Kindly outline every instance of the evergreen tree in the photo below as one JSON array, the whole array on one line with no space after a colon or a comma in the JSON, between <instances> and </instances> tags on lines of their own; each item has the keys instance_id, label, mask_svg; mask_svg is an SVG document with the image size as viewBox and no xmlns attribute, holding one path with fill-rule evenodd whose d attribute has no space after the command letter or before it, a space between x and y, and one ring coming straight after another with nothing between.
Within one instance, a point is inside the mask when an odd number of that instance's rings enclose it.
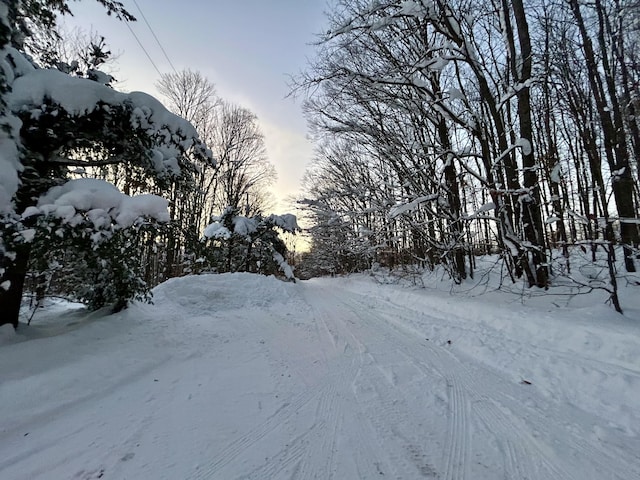
<instances>
[{"instance_id":1,"label":"evergreen tree","mask_svg":"<svg viewBox=\"0 0 640 480\"><path fill-rule=\"evenodd\" d=\"M0 144L0 308L3 313L0 324L10 323L17 327L21 299L34 242L43 242L38 248L51 244L53 249L58 238L72 237L92 240L82 247L88 265L95 263L94 271L103 270L94 298L87 300L95 306L113 300L120 303L139 294L140 285L128 267L99 253L100 249L128 248L126 230L148 218L158 221L168 220L165 201L163 210L158 197L147 197L137 200L105 187L81 188L72 182L75 172L118 166L131 182L160 192L176 182L186 184L194 171L193 160L212 162L211 153L202 143L192 125L169 112L154 98L142 93L122 94L103 84L101 75L78 78L57 70L39 68L24 53L24 38L29 36L29 24L55 25L55 12L69 13L67 2L60 0L22 2L14 0L0 7L0 106L3 114ZM126 19L133 19L117 1L99 0L110 13ZM58 222L65 228L37 228ZM68 189L56 198L56 188ZM113 293L99 293L100 289L111 289ZM67 232L82 231L79 235Z\"/></svg>"},{"instance_id":2,"label":"evergreen tree","mask_svg":"<svg viewBox=\"0 0 640 480\"><path fill-rule=\"evenodd\" d=\"M299 229L295 216L290 214L278 215L246 217L238 215L235 209L229 207L205 229L204 236L205 251L201 261L202 269L220 272L250 272L266 274L275 274L280 271L287 279L294 279L293 271L285 258L287 251L285 243L278 235L278 230L283 232L296 233Z\"/></svg>"}]
</instances>

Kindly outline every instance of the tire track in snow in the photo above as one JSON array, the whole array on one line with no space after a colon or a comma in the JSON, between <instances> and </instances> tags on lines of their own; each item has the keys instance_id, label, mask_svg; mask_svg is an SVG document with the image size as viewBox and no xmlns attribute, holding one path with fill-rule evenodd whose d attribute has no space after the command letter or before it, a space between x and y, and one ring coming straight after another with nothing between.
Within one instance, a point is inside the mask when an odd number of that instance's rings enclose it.
<instances>
[{"instance_id":1,"label":"tire track in snow","mask_svg":"<svg viewBox=\"0 0 640 480\"><path fill-rule=\"evenodd\" d=\"M578 480L565 468L550 458L554 454L525 432L526 427L515 425L512 420L499 413L499 409L493 400L486 399L482 401L476 401L472 412L484 423L486 430L493 433L494 437L504 454L505 472L508 478L523 478L544 480L549 478L569 480ZM535 451L537 461L533 461Z\"/></svg>"},{"instance_id":2,"label":"tire track in snow","mask_svg":"<svg viewBox=\"0 0 640 480\"><path fill-rule=\"evenodd\" d=\"M521 406L517 399L513 398L512 393L505 390L504 385L492 379L496 374L488 370L472 369L465 366L453 353L447 352L458 367L459 375L474 399L481 400L475 404L486 408L475 408L473 412L486 418L487 424L498 430L497 434L498 438L514 437L519 445L525 445L538 452L541 461L540 466L554 473L556 478L579 479L584 477L571 472L593 473L594 467L600 471L600 478L615 478L621 480L640 478L640 457L635 457L618 450L615 457L608 451L588 441L589 433L584 431L576 432L561 430L553 419L565 417L562 406L549 405L545 413L537 411L523 419L513 413ZM561 459L553 447L532 435L528 431L547 432L555 432L560 435L564 448L568 447L573 451L571 456L563 455ZM500 402L490 398L485 394L483 384L488 382L493 385L494 395ZM550 478L545 475L541 475L541 479Z\"/></svg>"},{"instance_id":3,"label":"tire track in snow","mask_svg":"<svg viewBox=\"0 0 640 480\"><path fill-rule=\"evenodd\" d=\"M284 472L287 468L291 467L295 477L289 478L299 478L297 474L297 467L309 450L309 438L315 434L316 430L320 429L324 426L319 423L315 423L308 430L294 438L279 451L276 455L266 459L265 463L248 474L237 477L237 480L256 480L273 479Z\"/></svg>"},{"instance_id":4,"label":"tire track in snow","mask_svg":"<svg viewBox=\"0 0 640 480\"><path fill-rule=\"evenodd\" d=\"M336 390L335 385L330 385L320 398L314 416L314 425L322 424L321 428L318 428L308 447L307 455L302 459L291 478L298 480L316 478L320 475L328 480L333 478L333 466L336 450L337 435L342 423L341 413L337 406Z\"/></svg>"},{"instance_id":5,"label":"tire track in snow","mask_svg":"<svg viewBox=\"0 0 640 480\"><path fill-rule=\"evenodd\" d=\"M355 331L359 326L358 322L349 321L349 326L343 322L350 335L359 343L363 345L364 361L353 384L352 393L363 421L360 425L365 425L365 431L359 430L364 438L373 439L378 447L375 451L384 452L384 462L374 463L376 470L369 470L369 476L362 478L376 478L380 475L390 474L394 479L414 479L419 477L436 478L437 473L431 464L432 460L425 443L425 438L416 437L415 433L406 431L408 417L405 412L411 411L405 396L399 393L400 386L392 375L388 374L385 368L369 350L368 346L363 342ZM362 305L354 305L340 296L340 301L361 323L366 324L366 318L362 315L369 310ZM388 338L373 327L367 331L369 338L369 345L388 345ZM410 361L400 347L394 353ZM423 372L421 380L429 376ZM362 388L359 392L358 385Z\"/></svg>"},{"instance_id":6,"label":"tire track in snow","mask_svg":"<svg viewBox=\"0 0 640 480\"><path fill-rule=\"evenodd\" d=\"M374 478L378 475L392 474L396 475L396 470L391 463L386 452L377 440L376 433L361 411L353 411L350 416L354 435L353 441L359 446L359 450L366 453L366 458L370 460L377 459L372 462L368 461L365 465L357 465L357 468L360 473L360 478Z\"/></svg>"},{"instance_id":7,"label":"tire track in snow","mask_svg":"<svg viewBox=\"0 0 640 480\"><path fill-rule=\"evenodd\" d=\"M493 435L507 457L512 453L518 457L510 463L518 462L518 468L524 469L521 464L529 465L526 475L543 480L551 478L560 478L570 480L578 480L582 478L596 467L602 474L595 478L615 478L621 480L640 477L640 466L635 460L611 456L608 452L595 446L587 441L588 434L579 435L559 429L557 423L552 420L564 417L559 413L550 414L535 410L524 419L512 413L522 406L497 378L496 374L488 370L467 368L453 353L446 351L447 355L456 367L458 381L466 390L471 401L473 414L483 422L485 429ZM531 432L555 432L564 447L568 447L572 452L570 456L560 454L542 438L538 439ZM514 450L504 446L510 442L520 447ZM491 385L492 397L486 394L485 385ZM510 462L509 458L505 458L505 466L509 469ZM510 478L518 478L513 471L509 472ZM533 462L531 458L536 458L538 462ZM575 472L584 472L576 476ZM603 462L602 457L608 458Z\"/></svg>"},{"instance_id":8,"label":"tire track in snow","mask_svg":"<svg viewBox=\"0 0 640 480\"><path fill-rule=\"evenodd\" d=\"M373 439L367 442L375 441L379 448L372 447L374 451L385 452L379 458L384 460L375 470L370 471L371 478L381 475L381 471L395 479L408 480L418 478L418 475L425 477L435 477L435 472L430 463L428 453L425 449L425 440L417 437L412 432L406 432L404 428L407 424L405 412L410 410L406 402L398 395L396 390L388 386L383 375L374 364L368 370L361 380L361 393L356 392L354 398L360 412L362 422L359 434L363 437Z\"/></svg>"},{"instance_id":9,"label":"tire track in snow","mask_svg":"<svg viewBox=\"0 0 640 480\"><path fill-rule=\"evenodd\" d=\"M520 451L512 441L508 440L503 443L506 451L505 471L509 478L527 479L530 478L530 474L533 468L525 463L526 456L521 455Z\"/></svg>"},{"instance_id":10,"label":"tire track in snow","mask_svg":"<svg viewBox=\"0 0 640 480\"><path fill-rule=\"evenodd\" d=\"M289 430L293 436L277 454L269 458L265 463L248 474L237 478L247 480L258 480L280 478L284 477L299 480L310 478L333 478L330 474L336 449L335 444L336 435L341 422L341 411L337 407L335 382L329 381L321 390L313 416L311 426L302 433L295 436L296 428L294 415L283 421L282 428Z\"/></svg>"},{"instance_id":11,"label":"tire track in snow","mask_svg":"<svg viewBox=\"0 0 640 480\"><path fill-rule=\"evenodd\" d=\"M256 427L250 430L233 441L229 445L216 455L215 459L200 467L190 478L195 479L211 479L221 469L233 461L245 451L277 429L282 428L285 421L293 416L314 399L320 395L324 385L313 389L308 389L303 392L290 401L284 404L266 420Z\"/></svg>"},{"instance_id":12,"label":"tire track in snow","mask_svg":"<svg viewBox=\"0 0 640 480\"><path fill-rule=\"evenodd\" d=\"M368 382L369 375L362 374L371 370L379 377L383 377L374 358L368 351L368 347L352 330L354 322L348 318L344 318L345 310L340 302L328 308L326 304L315 300L324 296L316 294L313 298L307 300L315 314L315 318L331 343L331 347L340 360L336 382L338 399L336 407L341 413L337 430L329 438L340 437L354 451L350 460L357 472L357 478L379 478L384 475L396 479L416 479L416 467L400 456L405 450L396 448L394 453L389 451L392 445L387 442L397 437L390 426L403 420L398 414L397 398L389 398L388 392L378 392L365 401L358 393L357 385L361 382ZM317 468L310 471L304 468L305 475L291 478L334 478L334 472L329 470L323 477ZM414 456L423 457L420 448L414 447ZM377 390L382 383L377 381L377 386L371 383L371 391ZM419 465L423 470L427 470L427 466ZM344 359L348 359L349 364L345 365ZM336 440L332 440L332 445L337 445ZM395 388L390 385L387 390Z\"/></svg>"},{"instance_id":13,"label":"tire track in snow","mask_svg":"<svg viewBox=\"0 0 640 480\"><path fill-rule=\"evenodd\" d=\"M529 411L526 421L497 407L493 401L482 404L482 400L491 399L485 392L491 391L492 396L509 400L514 391L505 391L505 380L493 372L480 366L470 369L465 366L463 361L447 349L433 344L425 345L418 342L419 337L411 329L398 324L397 315L376 313L359 301L351 299L345 300L342 292L339 296L345 304L350 306L353 312L379 332L386 332L385 339L414 359L414 364L427 373L438 372L451 380L455 379L460 391L466 391L470 402L474 404L473 413L480 418L484 416L481 429L497 439L502 448L506 468L514 472L524 464L529 466L525 475L535 475L542 480L550 478L577 479L571 472L580 471L593 475L593 466L605 475L594 478L613 478L621 480L640 477L640 462L620 450L615 456L587 441L588 432L578 435L561 431L552 419L563 417L556 415L550 416L538 410ZM554 432L571 451L571 455L560 458L553 447L529 434L531 430L541 432ZM523 450L504 448L505 440L523 446ZM447 473L453 472L451 452L447 457ZM480 385L478 373L486 377ZM512 399L512 405L517 412L518 403ZM537 459L537 464L525 459L533 457ZM516 462L520 463L517 467L512 465Z\"/></svg>"},{"instance_id":14,"label":"tire track in snow","mask_svg":"<svg viewBox=\"0 0 640 480\"><path fill-rule=\"evenodd\" d=\"M469 404L465 394L459 383L455 377L447 377L447 383L450 395L449 427L447 433L445 471L444 476L445 480L463 480L467 477L466 472L468 467L469 455L469 431L468 427L469 419Z\"/></svg>"},{"instance_id":15,"label":"tire track in snow","mask_svg":"<svg viewBox=\"0 0 640 480\"><path fill-rule=\"evenodd\" d=\"M294 479L333 478L334 460L337 449L337 439L344 420L344 409L340 398L351 389L351 385L362 363L362 345L358 344L352 347L350 340L355 341L337 324L328 325L331 312L315 312L314 316L323 327L324 332L316 331L321 343L327 348L334 350L334 359L324 356L325 365L331 373L327 374L314 386L309 388L289 404L286 404L260 425L235 440L219 453L214 461L200 467L191 478L198 479L215 478L215 474L222 474L226 466L235 461L246 451L276 430L288 432L293 436L299 431L299 425L296 421L297 414L303 410L308 411L310 403L317 399L317 404L310 427L302 434L298 434L262 465L238 478L253 479L282 478L289 475Z\"/></svg>"},{"instance_id":16,"label":"tire track in snow","mask_svg":"<svg viewBox=\"0 0 640 480\"><path fill-rule=\"evenodd\" d=\"M600 478L615 478L621 480L640 477L640 459L626 452L618 450L615 455L589 441L589 433L583 431L578 434L560 430L552 418L562 418L570 412L558 411L553 415L537 410L530 411L525 420L521 419L512 412L522 408L522 403L513 399L514 390L506 390L504 379L491 370L482 367L472 368L467 367L465 362L448 349L431 344L429 349L433 361L426 368L433 368L437 362L439 371L453 371L463 386L468 391L471 402L475 405L482 405L475 401L490 398L485 385L491 385L491 395L512 406L507 413L493 402L483 404L484 408L474 407L474 414L486 412L497 425L502 425L495 438L512 438L515 444L528 446L524 457L531 457L531 452L536 452L540 461L539 466L547 472L556 472L551 477L571 479L575 477L572 472L580 471L593 475L594 466L603 474ZM565 447L569 447L573 454L559 456L553 447L532 436L528 431L549 432L556 432ZM390 316L386 323L403 336L409 337L410 333L399 326ZM550 478L545 472L540 472L540 479ZM386 319L381 315L375 314L382 323ZM563 407L551 407L555 410L563 410ZM412 352L410 348L406 352Z\"/></svg>"},{"instance_id":17,"label":"tire track in snow","mask_svg":"<svg viewBox=\"0 0 640 480\"><path fill-rule=\"evenodd\" d=\"M362 412L373 435L374 444L382 445L390 466L386 471L398 478L416 479L416 473L407 464L406 450L415 450L415 429L407 427L409 421L418 421L415 401L397 394L407 378L425 386L428 379L446 379L451 387L441 389L449 392L449 436L445 438L441 473L449 480L476 477L542 480L557 479L577 480L582 478L627 480L640 477L640 463L632 453L614 445L602 445L585 427L593 416L569 407L550 403L537 393L534 386L527 390L497 372L450 349L425 340L413 324L407 309L378 302L374 311L368 298L356 298L347 291L328 289L308 291L318 300L307 302L321 312L315 318L324 337L326 348L335 355L351 358L352 365L361 365L352 382L352 392L359 409L351 411L341 405L345 413ZM489 470L481 470L480 455L494 451L498 454ZM558 419L577 417L583 417L573 429L565 430ZM422 372L423 378L413 376L412 366ZM346 368L344 363L334 362L335 367ZM406 362L398 361L399 354L406 357ZM495 477L487 476L487 472L495 473ZM398 370L401 378L395 382ZM470 456L477 449L474 460Z\"/></svg>"},{"instance_id":18,"label":"tire track in snow","mask_svg":"<svg viewBox=\"0 0 640 480\"><path fill-rule=\"evenodd\" d=\"M582 365L588 365L591 369L602 370L608 373L623 373L633 376L640 376L640 366L631 362L597 361L591 358L580 355L580 352L557 350L548 345L538 344L535 350L542 356L553 356ZM445 323L447 327L472 333L479 337L497 338L502 341L504 336L498 336L494 333L490 333L492 329L486 325L482 325L489 328L474 328L474 323L461 315L441 308L432 307L427 316L441 323ZM424 311L396 303L390 299L385 299L384 301L388 306L397 311L405 311L403 317L408 323L415 323L412 319L424 315ZM532 346L516 338L509 338L509 344L527 348ZM362 299L355 301L369 302L370 298L358 292L348 292L353 296ZM408 318L406 312L411 313Z\"/></svg>"},{"instance_id":19,"label":"tire track in snow","mask_svg":"<svg viewBox=\"0 0 640 480\"><path fill-rule=\"evenodd\" d=\"M433 456L424 444L425 440L407 432L403 434L396 427L410 420L405 413L412 411L403 395L397 395L400 387L393 374L389 375L373 355L370 355L377 374L383 380L374 384L373 389L378 400L370 418L371 423L375 429L380 431L387 440L401 438L403 442L402 448L392 454L393 465L397 479L414 479L417 472L421 477L438 478L438 474L430 462L433 462ZM446 377L435 369L425 369L416 360L415 356L409 354L407 350L408 344L399 341L384 328L372 324L372 319L380 321L381 317L367 305L362 304L342 294L338 294L340 301L354 316L360 320L359 324L353 324L353 328L367 326L366 336L377 344L387 346L392 345L396 347L395 353L404 359L404 363L417 369L421 374L420 381L424 384L429 377L442 379ZM450 414L448 418L457 425L456 430L457 435L464 433L462 437L455 435L448 438L451 443L446 455L451 465L451 478L458 479L460 473L465 474L467 468L465 459L469 458L468 406L464 407L466 401L462 400L451 409L456 415ZM375 374L369 371L369 377L373 378ZM458 399L464 394L460 390Z\"/></svg>"},{"instance_id":20,"label":"tire track in snow","mask_svg":"<svg viewBox=\"0 0 640 480\"><path fill-rule=\"evenodd\" d=\"M358 478L374 478L382 474L383 470L390 471L385 459L385 453L371 438L374 433L371 429L364 432L362 428L364 419L362 413L355 405L353 391L356 380L360 374L368 356L366 347L350 330L345 319L341 318L342 310L327 309L325 305L319 306L310 301L316 322L322 325L322 329L331 343L331 347L338 363L332 361L332 368L338 368L332 384L330 406L323 408L317 412L317 416L328 416L327 426L331 426L319 440L318 450L320 454L306 460L295 478L300 479L322 478L333 479L335 474L334 470L339 443L344 435L349 435L348 444L356 449L353 460L358 471ZM354 423L354 417L362 420Z\"/></svg>"},{"instance_id":21,"label":"tire track in snow","mask_svg":"<svg viewBox=\"0 0 640 480\"><path fill-rule=\"evenodd\" d=\"M341 301L346 305L361 319L363 324L369 324L371 328L380 337L380 341L393 346L415 367L421 371L425 377L439 376L444 379L447 386L449 402L447 437L445 441L443 467L445 479L452 480L465 479L468 474L469 461L471 454L471 443L469 427L470 421L470 401L466 392L465 386L457 377L455 371L451 371L447 364L448 360L447 356L443 355L435 345L421 343L421 338L398 326L389 318L372 310L354 299L341 297Z\"/></svg>"}]
</instances>

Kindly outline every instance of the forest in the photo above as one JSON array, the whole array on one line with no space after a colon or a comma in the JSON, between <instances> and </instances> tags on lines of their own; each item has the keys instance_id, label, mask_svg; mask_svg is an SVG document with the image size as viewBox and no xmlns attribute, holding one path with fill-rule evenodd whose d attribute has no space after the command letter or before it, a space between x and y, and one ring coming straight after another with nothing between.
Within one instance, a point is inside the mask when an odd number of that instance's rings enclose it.
<instances>
[{"instance_id":1,"label":"forest","mask_svg":"<svg viewBox=\"0 0 640 480\"><path fill-rule=\"evenodd\" d=\"M301 200L312 225L313 248L309 254L310 269L316 273L340 273L369 268L374 264L393 269L403 266L443 269L455 284L474 277L477 256L494 255L506 281L522 281L530 288L548 289L560 281L606 288L616 309L620 310L616 295L618 277L637 270L639 188L638 183L640 81L640 5L637 1L519 0L380 1L338 0L330 13L327 31L318 38L315 57L305 71L295 79L294 92L306 99L305 107L317 145L317 154L305 179L305 198ZM600 265L602 274L585 282L573 275L575 267L585 264Z\"/></svg>"},{"instance_id":2,"label":"forest","mask_svg":"<svg viewBox=\"0 0 640 480\"><path fill-rule=\"evenodd\" d=\"M640 3L634 0L511 0L373 0L333 0L327 14L325 32L317 35L314 58L291 81L291 95L302 101L316 150L295 205L309 241L308 251L292 255L281 235L301 231L295 216L270 214L273 204L268 189L277 173L267 156L258 117L250 110L218 97L214 84L199 72L190 69L164 74L156 81L161 100L145 94L119 92L115 79L101 70L112 61L107 39L65 31L57 25L59 16L70 14L73 3L65 0L4 0L0 7L0 323L18 324L21 306L28 302L32 311L49 294L83 302L94 310L110 304L117 311L133 300L149 300L151 288L172 277L209 272L251 272L303 278L384 269L403 272L443 271L453 284L478 280L477 258L489 255L505 281L544 291L568 282L586 290L605 289L615 309L622 311L617 295L618 281L634 283L639 251L638 179L640 84ZM118 0L98 0L108 14L127 22L136 20ZM591 276L574 274L584 264L594 265Z\"/></svg>"}]
</instances>

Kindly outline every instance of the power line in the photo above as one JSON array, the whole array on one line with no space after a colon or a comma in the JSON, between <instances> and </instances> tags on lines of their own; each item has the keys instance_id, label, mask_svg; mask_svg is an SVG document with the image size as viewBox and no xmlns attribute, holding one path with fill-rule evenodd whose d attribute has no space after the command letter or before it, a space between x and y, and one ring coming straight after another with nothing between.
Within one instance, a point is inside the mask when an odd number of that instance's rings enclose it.
<instances>
[{"instance_id":1,"label":"power line","mask_svg":"<svg viewBox=\"0 0 640 480\"><path fill-rule=\"evenodd\" d=\"M124 21L125 24L134 37L138 44L144 52L147 57L160 77L161 76L163 75L155 63L146 49L143 45L138 37L130 26L128 21Z\"/></svg>"},{"instance_id":2,"label":"power line","mask_svg":"<svg viewBox=\"0 0 640 480\"><path fill-rule=\"evenodd\" d=\"M133 2L136 6L140 13L145 23L149 29L153 36L155 40L168 62L171 67L176 74L178 73L175 67L169 57L166 51L160 41L158 37L149 23L147 19L137 1L138 0L133 0Z\"/></svg>"}]
</instances>

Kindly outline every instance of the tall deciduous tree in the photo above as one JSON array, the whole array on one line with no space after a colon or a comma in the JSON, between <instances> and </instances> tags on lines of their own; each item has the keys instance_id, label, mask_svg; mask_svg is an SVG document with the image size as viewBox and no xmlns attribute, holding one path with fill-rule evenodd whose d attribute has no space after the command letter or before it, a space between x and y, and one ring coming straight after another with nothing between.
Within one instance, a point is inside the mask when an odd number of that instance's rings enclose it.
<instances>
[{"instance_id":1,"label":"tall deciduous tree","mask_svg":"<svg viewBox=\"0 0 640 480\"><path fill-rule=\"evenodd\" d=\"M502 2L491 7L465 0L454 4L442 2L383 1L372 4L357 0L344 0L337 3L328 34L321 37L319 55L299 84L314 92L307 105L311 120L318 129L366 143L391 169L397 181L396 202L407 206L402 215L393 217L408 225L412 244L417 247L427 238L458 281L466 276L465 260L467 228L462 202L465 193L459 179L463 175L470 175L488 195L496 212L497 238L517 275L525 274L530 285L546 286L545 248L530 116L531 51L527 22L522 10ZM506 59L492 64L489 58Z\"/></svg>"},{"instance_id":2,"label":"tall deciduous tree","mask_svg":"<svg viewBox=\"0 0 640 480\"><path fill-rule=\"evenodd\" d=\"M214 205L220 210L230 207L236 211L242 211L245 215L264 214L269 204L269 197L266 191L276 179L276 170L268 159L263 135L256 115L246 108L223 101L216 117L210 141L211 147L219 163L218 183Z\"/></svg>"},{"instance_id":3,"label":"tall deciduous tree","mask_svg":"<svg viewBox=\"0 0 640 480\"><path fill-rule=\"evenodd\" d=\"M271 206L268 189L276 178L275 168L268 160L262 132L256 115L248 109L229 103L217 97L214 85L197 71L185 70L180 72L163 75L156 86L166 99L170 110L191 121L202 137L211 147L217 161L215 169L204 165L199 169L191 190L186 192L176 190L171 199L172 219L180 228L179 235L174 238L170 235L167 243L168 263L175 266L175 275L181 267L180 256L194 257L204 228L216 216L230 207L235 214L253 215L262 214Z\"/></svg>"},{"instance_id":4,"label":"tall deciduous tree","mask_svg":"<svg viewBox=\"0 0 640 480\"><path fill-rule=\"evenodd\" d=\"M634 182L632 174L630 158L630 144L627 138L628 131L626 127L634 127L634 121L625 123L620 98L620 84L616 71L616 66L626 72L624 59L618 66L619 56L611 58L610 51L619 51L624 32L618 32L617 37L610 38L611 27L608 17L612 14L622 15L622 11L608 11L604 3L598 0L593 5L598 27L591 33L584 19L581 5L575 0L568 1L582 41L582 48L591 90L600 121L605 157L611 173L613 194L621 224L620 228L625 258L626 271L636 271L631 248L639 243L638 227L636 222L637 216L637 206L634 201ZM597 41L594 46L593 36ZM612 40L619 44L611 44ZM622 85L626 84L622 78Z\"/></svg>"},{"instance_id":5,"label":"tall deciduous tree","mask_svg":"<svg viewBox=\"0 0 640 480\"><path fill-rule=\"evenodd\" d=\"M182 273L186 263L194 259L204 227L210 222L211 203L218 185L218 172L220 164L212 165L205 162L198 166L189 189L185 190L176 185L169 194L172 224L172 228L167 230L166 241L165 278L175 276ZM197 71L187 69L178 72L163 74L156 85L171 111L192 123L201 137L210 144L213 139L212 134L216 127L218 110L220 103L214 84Z\"/></svg>"}]
</instances>

